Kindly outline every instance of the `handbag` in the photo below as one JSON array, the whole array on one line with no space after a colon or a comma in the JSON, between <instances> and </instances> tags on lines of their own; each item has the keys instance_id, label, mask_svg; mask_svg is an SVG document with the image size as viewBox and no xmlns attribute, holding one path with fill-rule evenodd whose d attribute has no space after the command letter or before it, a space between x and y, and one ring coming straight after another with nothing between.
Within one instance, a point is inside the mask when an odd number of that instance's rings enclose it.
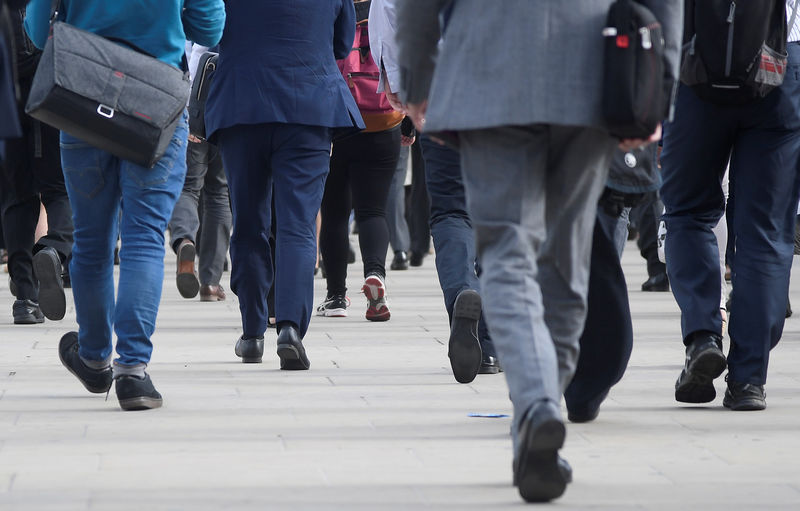
<instances>
[{"instance_id":1,"label":"handbag","mask_svg":"<svg viewBox=\"0 0 800 511\"><path fill-rule=\"evenodd\" d=\"M670 85L665 81L664 46L662 27L651 11L644 6L632 0L618 0L610 6L606 26L602 32L605 40L603 96L603 112L607 128L612 135L621 139L636 138L648 138L663 119L667 117L671 98Z\"/></svg>"},{"instance_id":2,"label":"handbag","mask_svg":"<svg viewBox=\"0 0 800 511\"><path fill-rule=\"evenodd\" d=\"M127 48L114 41L136 48L126 41L103 37L55 20L60 0L53 0L51 10L51 35L46 44L34 78L25 110L30 116L84 141L97 148L144 167L152 168L165 153L186 106L190 90L188 78L184 72L145 53Z\"/></svg>"},{"instance_id":3,"label":"handbag","mask_svg":"<svg viewBox=\"0 0 800 511\"><path fill-rule=\"evenodd\" d=\"M205 110L206 102L212 80L216 69L218 57L218 53L212 52L205 52L200 58L198 62L196 75L192 83L188 107L189 119L189 130L191 134L202 140L206 141Z\"/></svg>"}]
</instances>

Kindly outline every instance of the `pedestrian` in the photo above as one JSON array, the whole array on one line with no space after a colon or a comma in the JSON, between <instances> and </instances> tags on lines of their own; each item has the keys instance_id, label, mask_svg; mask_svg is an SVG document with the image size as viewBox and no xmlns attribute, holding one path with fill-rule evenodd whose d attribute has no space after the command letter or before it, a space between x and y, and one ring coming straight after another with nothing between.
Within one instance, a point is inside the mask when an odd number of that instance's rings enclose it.
<instances>
[{"instance_id":1,"label":"pedestrian","mask_svg":"<svg viewBox=\"0 0 800 511\"><path fill-rule=\"evenodd\" d=\"M561 496L571 478L571 467L557 455L566 437L559 402L574 372L585 315L591 240L598 199L604 187L612 151L618 142L605 131L601 106L603 50L601 35L611 1L577 0L571 2L508 0L495 10L479 0L408 0L398 4L399 60L407 109L417 128L432 134L444 132L452 143L459 143L468 211L475 231L478 258L481 262L481 299L513 402L514 482L525 501L547 501ZM677 1L645 1L666 29L670 74L677 75L678 34L682 5ZM643 144L644 140L623 140L625 148Z\"/></svg>"},{"instance_id":2,"label":"pedestrian","mask_svg":"<svg viewBox=\"0 0 800 511\"><path fill-rule=\"evenodd\" d=\"M233 235L231 241L231 290L238 296L242 322L242 334L236 342L235 354L248 363L262 361L268 317L267 297L270 286L275 282L275 310L278 334L277 347L281 370L305 370L311 367L303 343L313 308L313 282L317 248L315 222L330 164L331 141L334 136L352 134L364 128L361 116L335 61L349 55L356 31L353 0L269 0L260 2L228 2L225 34L221 42L217 68L206 105L206 126L210 142L219 145L230 191L233 214ZM269 235L273 220L276 228L274 265L270 254ZM274 221L270 208L274 196Z\"/></svg>"},{"instance_id":3,"label":"pedestrian","mask_svg":"<svg viewBox=\"0 0 800 511\"><path fill-rule=\"evenodd\" d=\"M70 273L79 331L66 333L61 339L58 350L62 363L92 393L107 393L114 380L117 397L122 410L139 410L161 407L162 399L146 370L153 350L152 337L154 332L164 277L165 231L183 184L186 172L187 118L185 112L164 155L152 168L145 168L94 147L66 133L61 133L61 159L75 227ZM107 2L100 0L62 0L58 19L76 27L101 35L129 41L169 65L181 67L186 38L208 46L218 44L225 17L223 2L219 0L143 0L139 2ZM41 48L47 42L52 1L32 0L28 6L25 26L34 44ZM114 282L114 250L119 230L121 234L119 279L116 297ZM111 367L112 352L115 348L118 356ZM118 342L112 343L112 331Z\"/></svg>"}]
</instances>

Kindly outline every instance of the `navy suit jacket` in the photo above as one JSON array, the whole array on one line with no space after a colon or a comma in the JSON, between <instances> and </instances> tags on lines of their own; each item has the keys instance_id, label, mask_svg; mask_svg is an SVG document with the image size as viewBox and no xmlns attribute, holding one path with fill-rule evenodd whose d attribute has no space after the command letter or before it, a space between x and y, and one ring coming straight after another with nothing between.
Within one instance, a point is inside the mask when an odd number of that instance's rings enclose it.
<instances>
[{"instance_id":1,"label":"navy suit jacket","mask_svg":"<svg viewBox=\"0 0 800 511\"><path fill-rule=\"evenodd\" d=\"M364 126L358 108L337 66L336 60L346 57L351 50L355 35L355 14L352 0L228 0L226 4L227 19L220 47L218 65L209 93L206 108L206 125L209 138L218 130L241 124L285 123L361 130Z\"/></svg>"}]
</instances>

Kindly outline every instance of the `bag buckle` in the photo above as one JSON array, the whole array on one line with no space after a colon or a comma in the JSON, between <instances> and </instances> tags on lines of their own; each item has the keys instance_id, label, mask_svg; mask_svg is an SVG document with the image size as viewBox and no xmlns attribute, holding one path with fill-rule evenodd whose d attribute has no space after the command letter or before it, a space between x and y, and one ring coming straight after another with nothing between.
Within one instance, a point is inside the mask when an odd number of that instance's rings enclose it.
<instances>
[{"instance_id":1,"label":"bag buckle","mask_svg":"<svg viewBox=\"0 0 800 511\"><path fill-rule=\"evenodd\" d=\"M103 104L99 104L96 111L100 115L109 119L110 119L114 116L115 110L112 108L108 106Z\"/></svg>"}]
</instances>

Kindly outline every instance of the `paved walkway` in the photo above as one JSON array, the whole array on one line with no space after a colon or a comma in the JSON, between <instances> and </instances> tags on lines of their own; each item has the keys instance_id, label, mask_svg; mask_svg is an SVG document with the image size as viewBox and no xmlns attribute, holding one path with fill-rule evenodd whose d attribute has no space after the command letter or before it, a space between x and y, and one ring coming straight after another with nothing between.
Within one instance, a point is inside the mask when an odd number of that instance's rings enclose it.
<instances>
[{"instance_id":1,"label":"paved walkway","mask_svg":"<svg viewBox=\"0 0 800 511\"><path fill-rule=\"evenodd\" d=\"M384 325L364 321L365 299L358 294L360 266L351 266L350 318L314 318L306 342L312 365L310 372L282 373L271 348L261 365L243 365L232 353L239 330L238 304L232 294L224 304L182 300L173 284L174 261L169 258L150 374L166 400L162 410L122 413L114 397L91 395L59 364L56 347L61 334L76 327L71 295L65 320L34 326L13 326L7 280L0 274L0 510L144 509L197 510L236 509L503 509L523 505L511 483L510 418L470 418L469 413L511 413L503 375L481 375L469 386L454 382L446 356L447 322L432 256L419 268L390 274L387 282L393 318ZM644 262L629 243L624 260L631 296L636 342L629 370L603 407L596 423L569 426L564 455L574 467L575 481L557 503L558 509L749 509L800 509L800 319L788 319L782 343L774 350L767 389L769 409L759 413L732 413L721 408L721 396L710 407L679 406L673 399L673 384L682 364L678 310L670 294L637 291L646 277ZM800 285L794 284L791 295L800 310ZM317 279L317 298L324 294L324 281Z\"/></svg>"}]
</instances>

